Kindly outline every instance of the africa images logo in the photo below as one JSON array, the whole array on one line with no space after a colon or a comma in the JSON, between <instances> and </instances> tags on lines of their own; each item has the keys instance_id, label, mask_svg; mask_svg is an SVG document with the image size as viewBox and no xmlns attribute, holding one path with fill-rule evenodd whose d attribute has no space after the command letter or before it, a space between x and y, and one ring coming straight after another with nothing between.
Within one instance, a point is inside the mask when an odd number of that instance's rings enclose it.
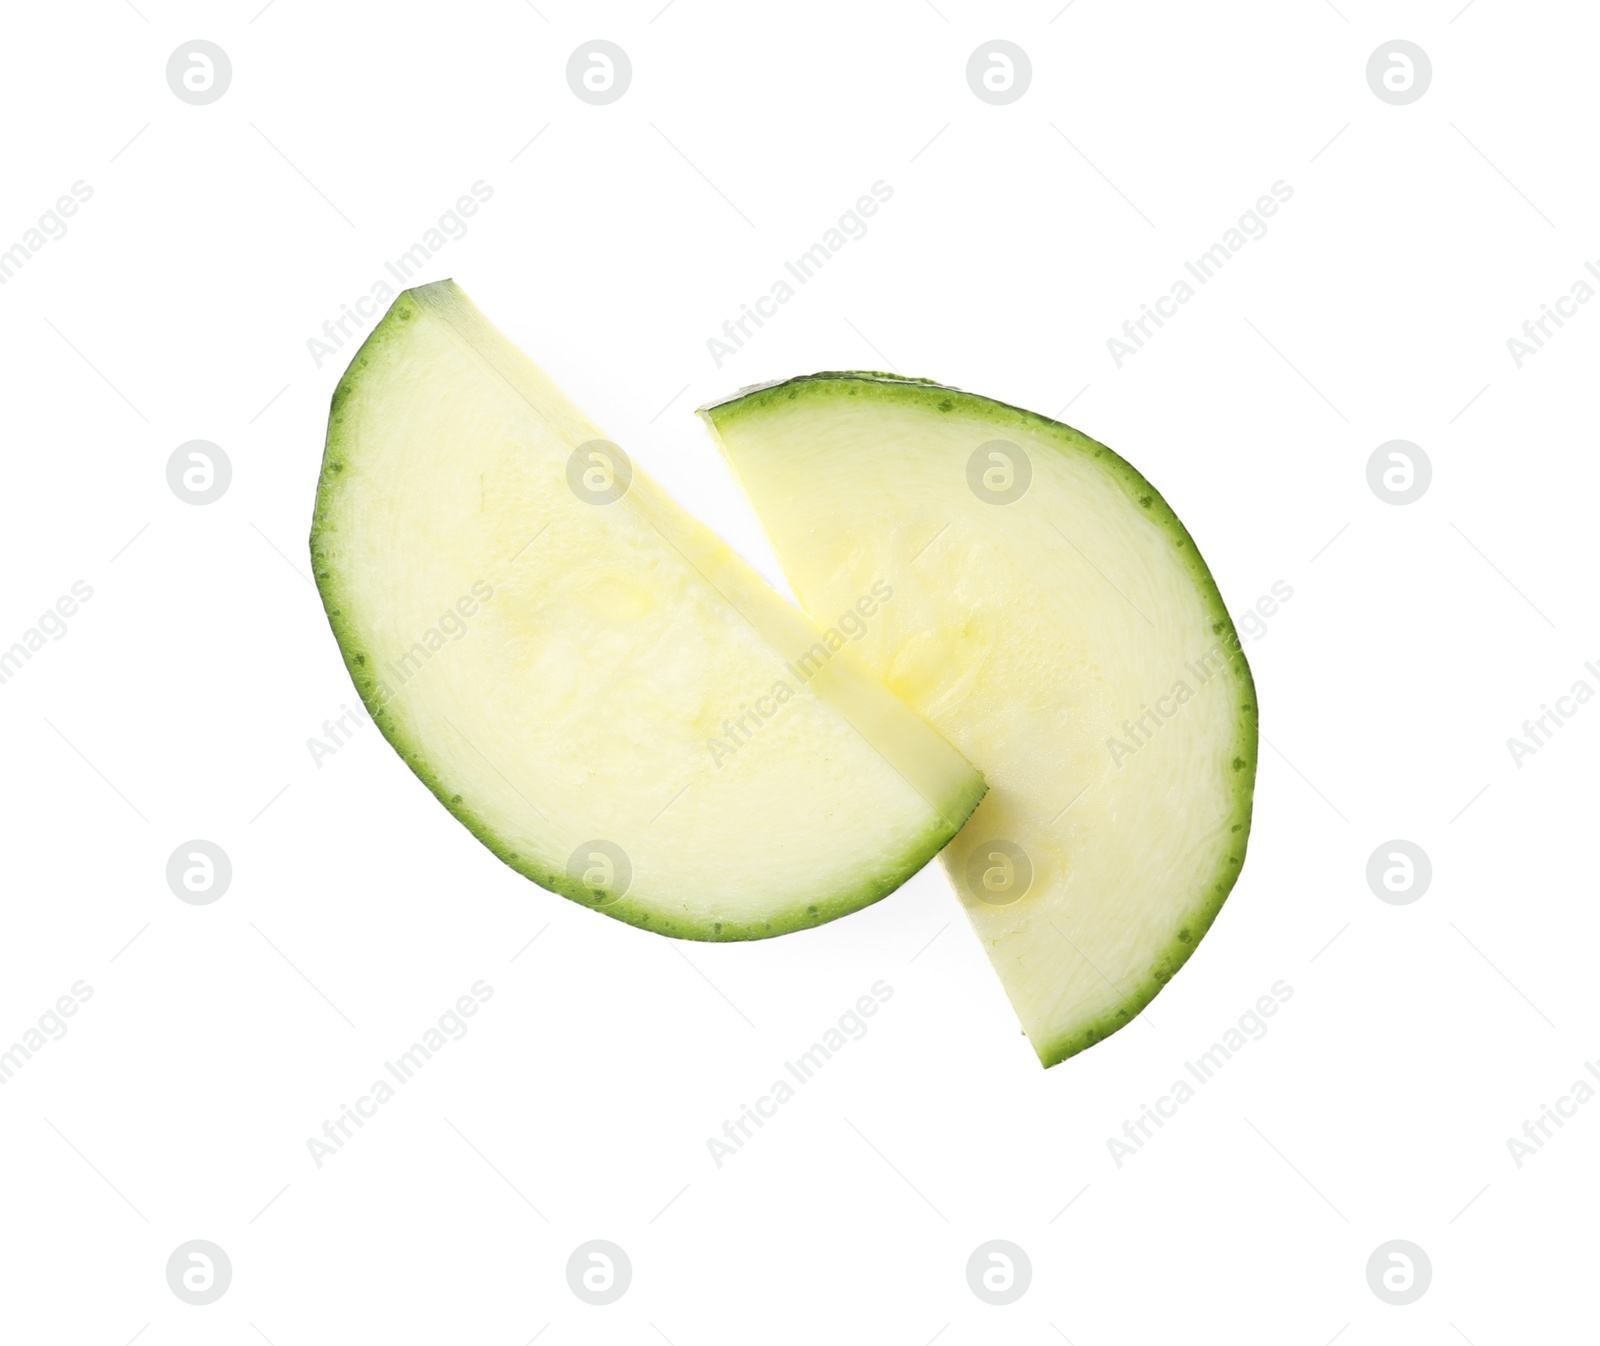
<instances>
[{"instance_id":1,"label":"africa images logo","mask_svg":"<svg viewBox=\"0 0 1600 1346\"><path fill-rule=\"evenodd\" d=\"M784 669L790 677L777 679L767 692L742 705L737 715L723 720L719 727L725 737L711 736L706 743L713 763L719 766L743 746L811 681L847 643L859 642L868 634L867 622L894 598L894 590L886 580L878 580L822 634L820 638L794 660L785 662Z\"/></svg>"}]
</instances>

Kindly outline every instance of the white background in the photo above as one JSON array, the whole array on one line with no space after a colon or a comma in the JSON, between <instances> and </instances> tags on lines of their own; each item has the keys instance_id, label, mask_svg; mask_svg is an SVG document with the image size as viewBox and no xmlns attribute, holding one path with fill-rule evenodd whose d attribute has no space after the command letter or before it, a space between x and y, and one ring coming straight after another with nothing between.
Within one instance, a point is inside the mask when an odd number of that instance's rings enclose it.
<instances>
[{"instance_id":1,"label":"white background","mask_svg":"<svg viewBox=\"0 0 1600 1346\"><path fill-rule=\"evenodd\" d=\"M0 690L6 859L0 950L0 1046L18 1039L80 978L94 995L1 1089L0 1339L45 1343L620 1342L1002 1342L1519 1343L1591 1336L1598 1100L1518 1169L1505 1143L1596 1059L1593 703L1518 769L1505 742L1600 657L1592 605L1596 304L1517 369L1505 343L1597 257L1595 14L1575 4L1262 0L1255 4L727 3L356 5L99 0L8 13L2 249L81 179L93 198L0 289L6 435L0 644L9 645L79 579L94 598ZM529 886L454 824L370 727L316 767L306 741L354 698L309 578L306 538L329 395L353 345L317 366L306 344L479 179L494 195L423 279L451 275L649 470L779 584L777 567L691 409L742 384L816 369L894 366L1063 417L1122 451L1190 525L1236 614L1282 580L1294 593L1250 645L1265 735L1249 864L1212 933L1171 987L1124 1033L1041 1072L936 866L872 909L819 930L750 946L674 945ZM495 990L470 1027L320 1170L305 1143L480 977ZM850 1046L720 1170L705 1144L879 978L895 995ZM1294 194L1255 241L1121 369L1105 343L1280 179ZM880 178L894 198L746 347L717 368L705 343ZM1280 978L1294 993L1269 1027L1120 1168L1106 1144ZM596 1309L568 1291L567 1255L591 1237L626 1248L634 1280L619 1303ZM185 906L166 887L167 856L192 837L221 845L235 872L221 901ZM167 1289L167 1255L195 1237L226 1249L234 1281L219 1302L193 1308ZM1387 906L1366 885L1367 857L1391 837L1423 846L1435 876L1420 902ZM590 107L565 82L568 54L598 36L627 50L634 78L619 102ZM964 79L969 53L1001 36L1030 54L1032 86L1008 107L980 102ZM1426 96L1391 107L1366 85L1368 54L1393 37L1420 43L1434 64ZM1434 1279L1421 1301L1394 1308L1367 1288L1368 1255L1396 1237L1426 1249ZM223 446L235 475L217 504L184 504L164 478L173 448L197 437ZM229 52L233 82L219 102L188 106L165 83L168 54L197 37ZM1364 475L1373 448L1396 437L1425 448L1433 485L1406 508L1379 501ZM966 1258L992 1237L1027 1250L1032 1288L1002 1309L968 1291Z\"/></svg>"}]
</instances>

